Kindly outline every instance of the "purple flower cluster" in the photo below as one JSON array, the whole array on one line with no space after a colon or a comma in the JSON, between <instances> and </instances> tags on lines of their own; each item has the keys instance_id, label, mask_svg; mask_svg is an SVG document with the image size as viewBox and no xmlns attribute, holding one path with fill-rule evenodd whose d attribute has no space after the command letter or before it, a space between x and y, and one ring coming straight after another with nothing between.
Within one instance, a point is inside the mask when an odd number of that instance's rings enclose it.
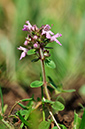
<instances>
[{"instance_id":1,"label":"purple flower cluster","mask_svg":"<svg viewBox=\"0 0 85 129\"><path fill-rule=\"evenodd\" d=\"M50 51L46 50L45 46L49 43L54 41L60 45L62 45L57 39L57 38L62 36L63 35L58 33L54 35L55 34L51 31L51 27L48 25L49 24L43 25L39 28L35 25L31 25L29 21L26 21L26 23L27 25L22 26L25 27L21 30L29 32L28 33L28 34L24 43L24 46L27 48L25 48L21 46L17 49L22 50L21 57L20 55L20 60L24 57L26 56L27 52L31 49L35 49L36 54L40 53L39 52L40 47L43 51L43 55L46 56L50 56L49 52Z\"/></svg>"}]
</instances>

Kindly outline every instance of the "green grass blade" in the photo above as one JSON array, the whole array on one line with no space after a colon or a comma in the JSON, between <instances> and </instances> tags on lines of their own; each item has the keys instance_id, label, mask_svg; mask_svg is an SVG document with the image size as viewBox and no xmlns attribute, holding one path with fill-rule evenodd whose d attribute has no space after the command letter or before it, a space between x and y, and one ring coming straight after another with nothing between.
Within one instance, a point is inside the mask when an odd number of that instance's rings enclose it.
<instances>
[{"instance_id":1,"label":"green grass blade","mask_svg":"<svg viewBox=\"0 0 85 129\"><path fill-rule=\"evenodd\" d=\"M18 115L23 124L24 124L29 127L31 125L27 122L29 121L26 121L20 113L19 111L18 114Z\"/></svg>"},{"instance_id":2,"label":"green grass blade","mask_svg":"<svg viewBox=\"0 0 85 129\"><path fill-rule=\"evenodd\" d=\"M79 126L80 128L81 118L79 118L77 113L75 111L74 114L74 125L73 129L80 129Z\"/></svg>"},{"instance_id":3,"label":"green grass blade","mask_svg":"<svg viewBox=\"0 0 85 129\"><path fill-rule=\"evenodd\" d=\"M84 111L81 122L80 129L85 129L85 108Z\"/></svg>"},{"instance_id":4,"label":"green grass blade","mask_svg":"<svg viewBox=\"0 0 85 129\"><path fill-rule=\"evenodd\" d=\"M4 107L3 96L1 87L0 85L0 90L1 102L2 113L4 114Z\"/></svg>"}]
</instances>

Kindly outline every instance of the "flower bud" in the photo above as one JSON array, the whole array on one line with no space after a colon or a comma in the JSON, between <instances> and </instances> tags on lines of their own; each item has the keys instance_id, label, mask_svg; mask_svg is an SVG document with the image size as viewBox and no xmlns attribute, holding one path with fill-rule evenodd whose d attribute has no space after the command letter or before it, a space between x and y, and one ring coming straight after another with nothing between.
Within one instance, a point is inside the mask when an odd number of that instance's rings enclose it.
<instances>
[{"instance_id":1,"label":"flower bud","mask_svg":"<svg viewBox=\"0 0 85 129\"><path fill-rule=\"evenodd\" d=\"M34 40L38 40L36 39L38 38L35 34L33 38Z\"/></svg>"},{"instance_id":2,"label":"flower bud","mask_svg":"<svg viewBox=\"0 0 85 129\"><path fill-rule=\"evenodd\" d=\"M40 45L39 45L37 41L34 45L33 43L33 47L35 48L39 48Z\"/></svg>"},{"instance_id":3,"label":"flower bud","mask_svg":"<svg viewBox=\"0 0 85 129\"><path fill-rule=\"evenodd\" d=\"M28 41L26 40L24 43L25 47L26 46L28 45Z\"/></svg>"},{"instance_id":4,"label":"flower bud","mask_svg":"<svg viewBox=\"0 0 85 129\"><path fill-rule=\"evenodd\" d=\"M49 57L50 55L48 50L44 50L44 55L45 57Z\"/></svg>"}]
</instances>

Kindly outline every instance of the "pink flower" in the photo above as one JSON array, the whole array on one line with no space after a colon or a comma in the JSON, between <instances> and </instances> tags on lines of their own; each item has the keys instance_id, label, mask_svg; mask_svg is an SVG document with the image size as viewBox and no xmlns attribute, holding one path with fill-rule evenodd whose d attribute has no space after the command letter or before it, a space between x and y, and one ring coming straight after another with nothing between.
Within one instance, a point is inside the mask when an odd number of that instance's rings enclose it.
<instances>
[{"instance_id":1,"label":"pink flower","mask_svg":"<svg viewBox=\"0 0 85 129\"><path fill-rule=\"evenodd\" d=\"M26 31L31 31L32 27L32 26L29 21L27 21L25 22L29 25L25 25L22 27L25 27L21 30Z\"/></svg>"},{"instance_id":2,"label":"pink flower","mask_svg":"<svg viewBox=\"0 0 85 129\"><path fill-rule=\"evenodd\" d=\"M28 45L28 41L26 40L24 43L25 47L26 46Z\"/></svg>"},{"instance_id":3,"label":"pink flower","mask_svg":"<svg viewBox=\"0 0 85 129\"><path fill-rule=\"evenodd\" d=\"M55 35L53 35L50 39L52 43L54 41L60 45L63 45L55 38L61 37L63 35L58 33Z\"/></svg>"},{"instance_id":4,"label":"pink flower","mask_svg":"<svg viewBox=\"0 0 85 129\"><path fill-rule=\"evenodd\" d=\"M39 28L35 25L33 25L31 29L33 30L31 31L37 31L38 29Z\"/></svg>"},{"instance_id":5,"label":"pink flower","mask_svg":"<svg viewBox=\"0 0 85 129\"><path fill-rule=\"evenodd\" d=\"M35 47L33 48L39 48L39 45L37 41L33 46Z\"/></svg>"},{"instance_id":6,"label":"pink flower","mask_svg":"<svg viewBox=\"0 0 85 129\"><path fill-rule=\"evenodd\" d=\"M47 31L49 31L51 28L48 24L44 26L44 30Z\"/></svg>"},{"instance_id":7,"label":"pink flower","mask_svg":"<svg viewBox=\"0 0 85 129\"><path fill-rule=\"evenodd\" d=\"M24 51L21 53L20 60L25 57L28 51L29 50L21 46L17 49L20 50Z\"/></svg>"},{"instance_id":8,"label":"pink flower","mask_svg":"<svg viewBox=\"0 0 85 129\"><path fill-rule=\"evenodd\" d=\"M51 31L50 32L51 27L47 24L48 25L45 25L42 31L42 35L45 34L46 34L46 38L49 39L52 37L50 36L55 34Z\"/></svg>"}]
</instances>

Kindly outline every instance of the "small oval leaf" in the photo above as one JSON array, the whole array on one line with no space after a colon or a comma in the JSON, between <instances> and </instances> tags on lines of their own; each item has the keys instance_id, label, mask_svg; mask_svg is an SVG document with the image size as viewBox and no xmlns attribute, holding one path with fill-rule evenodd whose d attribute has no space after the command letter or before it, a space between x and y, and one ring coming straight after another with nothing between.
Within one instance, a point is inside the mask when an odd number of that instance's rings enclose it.
<instances>
[{"instance_id":1,"label":"small oval leaf","mask_svg":"<svg viewBox=\"0 0 85 129\"><path fill-rule=\"evenodd\" d=\"M33 82L29 85L33 88L36 88L42 86L43 84L43 82L41 81L35 81Z\"/></svg>"},{"instance_id":2,"label":"small oval leaf","mask_svg":"<svg viewBox=\"0 0 85 129\"><path fill-rule=\"evenodd\" d=\"M28 49L27 55L32 55L36 53L35 50L36 49L30 49L29 51Z\"/></svg>"},{"instance_id":3,"label":"small oval leaf","mask_svg":"<svg viewBox=\"0 0 85 129\"><path fill-rule=\"evenodd\" d=\"M75 89L71 89L69 90L61 90L61 92L65 92L69 93L77 91Z\"/></svg>"},{"instance_id":4,"label":"small oval leaf","mask_svg":"<svg viewBox=\"0 0 85 129\"><path fill-rule=\"evenodd\" d=\"M28 101L30 101L34 99L32 98L27 98L25 99L20 100L23 102Z\"/></svg>"},{"instance_id":5,"label":"small oval leaf","mask_svg":"<svg viewBox=\"0 0 85 129\"><path fill-rule=\"evenodd\" d=\"M65 106L60 102L59 101L55 101L53 105L52 106L53 109L57 111L61 111L64 110Z\"/></svg>"},{"instance_id":6,"label":"small oval leaf","mask_svg":"<svg viewBox=\"0 0 85 129\"><path fill-rule=\"evenodd\" d=\"M50 59L45 59L45 62L46 66L54 69L56 66L54 62Z\"/></svg>"},{"instance_id":7,"label":"small oval leaf","mask_svg":"<svg viewBox=\"0 0 85 129\"><path fill-rule=\"evenodd\" d=\"M49 129L50 123L51 122L43 121L39 124L39 129Z\"/></svg>"},{"instance_id":8,"label":"small oval leaf","mask_svg":"<svg viewBox=\"0 0 85 129\"><path fill-rule=\"evenodd\" d=\"M27 107L20 103L17 104L19 105L24 109L29 109Z\"/></svg>"}]
</instances>

